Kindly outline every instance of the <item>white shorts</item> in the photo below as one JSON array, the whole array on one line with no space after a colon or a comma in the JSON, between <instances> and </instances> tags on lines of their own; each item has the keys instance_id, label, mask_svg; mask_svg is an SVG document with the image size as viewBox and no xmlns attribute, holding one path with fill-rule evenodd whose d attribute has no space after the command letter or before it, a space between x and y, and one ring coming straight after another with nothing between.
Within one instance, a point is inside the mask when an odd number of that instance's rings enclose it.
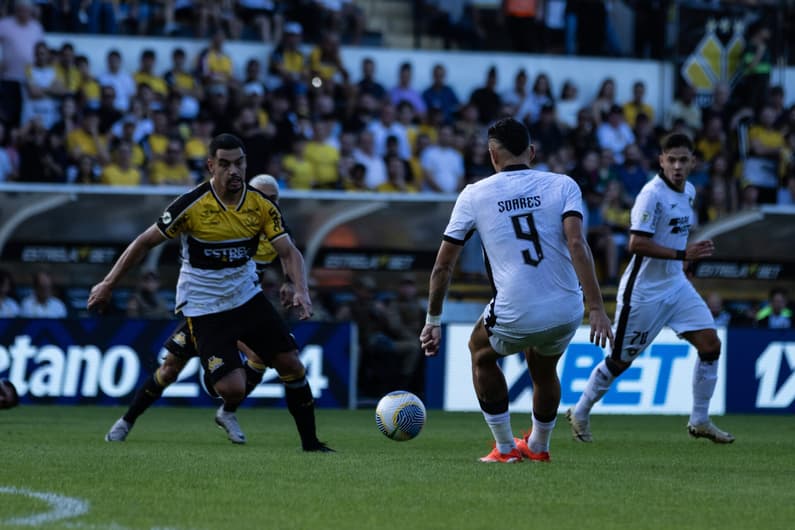
<instances>
[{"instance_id":1,"label":"white shorts","mask_svg":"<svg viewBox=\"0 0 795 530\"><path fill-rule=\"evenodd\" d=\"M567 323L537 332L530 333L525 336L518 338L512 335L508 336L500 332L499 326L487 328L489 335L489 341L493 349L499 354L504 356L524 351L528 347L534 347L539 354L548 356L562 354L565 350L582 322L582 317Z\"/></svg>"},{"instance_id":2,"label":"white shorts","mask_svg":"<svg viewBox=\"0 0 795 530\"><path fill-rule=\"evenodd\" d=\"M616 308L615 346L611 357L624 362L632 362L654 339L665 325L671 327L677 334L704 329L715 329L714 320L705 302L692 285L689 281L664 299L643 303L635 303L625 307L620 300Z\"/></svg>"}]
</instances>

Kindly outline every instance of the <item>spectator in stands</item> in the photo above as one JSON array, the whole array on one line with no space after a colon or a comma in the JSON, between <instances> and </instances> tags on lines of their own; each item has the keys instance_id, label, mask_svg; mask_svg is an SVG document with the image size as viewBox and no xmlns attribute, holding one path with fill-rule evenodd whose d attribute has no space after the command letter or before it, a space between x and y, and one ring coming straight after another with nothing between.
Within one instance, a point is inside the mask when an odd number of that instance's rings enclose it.
<instances>
[{"instance_id":1,"label":"spectator in stands","mask_svg":"<svg viewBox=\"0 0 795 530\"><path fill-rule=\"evenodd\" d=\"M389 98L393 105L398 105L403 101L408 101L414 108L416 115L423 116L426 112L426 105L421 95L411 86L412 78L412 67L411 63L405 62L399 66L399 75L398 84L389 91Z\"/></svg>"},{"instance_id":2,"label":"spectator in stands","mask_svg":"<svg viewBox=\"0 0 795 530\"><path fill-rule=\"evenodd\" d=\"M489 176L494 173L488 149L488 145L485 134L471 136L464 155L465 175L465 184L470 184Z\"/></svg>"},{"instance_id":3,"label":"spectator in stands","mask_svg":"<svg viewBox=\"0 0 795 530\"><path fill-rule=\"evenodd\" d=\"M299 136L294 141L292 147L292 152L283 157L282 161L282 165L286 175L286 183L290 189L312 189L315 183L314 167L310 161L306 158L306 151L307 139L303 136Z\"/></svg>"},{"instance_id":4,"label":"spectator in stands","mask_svg":"<svg viewBox=\"0 0 795 530\"><path fill-rule=\"evenodd\" d=\"M233 101L229 93L228 85L221 83L210 85L206 92L208 95L207 99L202 106L209 114L214 124L213 136L233 130L235 114Z\"/></svg>"},{"instance_id":5,"label":"spectator in stands","mask_svg":"<svg viewBox=\"0 0 795 530\"><path fill-rule=\"evenodd\" d=\"M474 135L480 135L484 133L486 128L479 119L477 107L471 103L466 103L460 109L458 113L458 118L454 123L454 130L457 136L462 139L462 144L460 148L462 151L470 137Z\"/></svg>"},{"instance_id":6,"label":"spectator in stands","mask_svg":"<svg viewBox=\"0 0 795 530\"><path fill-rule=\"evenodd\" d=\"M124 117L123 113L117 109L115 105L116 99L115 88L111 85L106 85L101 87L99 105L97 109L97 113L99 118L99 123L98 127L100 134L105 135L111 132L112 127Z\"/></svg>"},{"instance_id":7,"label":"spectator in stands","mask_svg":"<svg viewBox=\"0 0 795 530\"><path fill-rule=\"evenodd\" d=\"M81 2L77 12L79 24L80 32L94 34L118 34L117 13L117 2L113 0L89 0Z\"/></svg>"},{"instance_id":8,"label":"spectator in stands","mask_svg":"<svg viewBox=\"0 0 795 530\"><path fill-rule=\"evenodd\" d=\"M720 118L724 127L728 127L732 120L733 109L730 104L731 89L726 81L721 81L716 84L712 94L711 103L707 106L702 108L702 123L708 123L710 119L716 116Z\"/></svg>"},{"instance_id":9,"label":"spectator in stands","mask_svg":"<svg viewBox=\"0 0 795 530\"><path fill-rule=\"evenodd\" d=\"M167 85L170 92L181 96L180 109L180 117L186 119L193 119L199 114L199 102L203 97L203 91L201 86L193 74L186 69L186 54L183 48L176 47L172 53L172 64L171 69L167 71L163 77Z\"/></svg>"},{"instance_id":10,"label":"spectator in stands","mask_svg":"<svg viewBox=\"0 0 795 530\"><path fill-rule=\"evenodd\" d=\"M464 169L463 155L452 146L454 138L452 127L445 125L440 129L438 145L431 145L423 153L421 157L421 163L424 174L423 184L424 190L447 193L457 193L463 185Z\"/></svg>"},{"instance_id":11,"label":"spectator in stands","mask_svg":"<svg viewBox=\"0 0 795 530\"><path fill-rule=\"evenodd\" d=\"M553 154L557 152L563 145L565 140L563 132L559 126L554 103L549 102L544 104L539 111L539 118L533 125L528 128L534 145L544 153Z\"/></svg>"},{"instance_id":12,"label":"spectator in stands","mask_svg":"<svg viewBox=\"0 0 795 530\"><path fill-rule=\"evenodd\" d=\"M698 105L695 99L695 91L693 87L686 83L682 83L677 96L669 108L664 120L664 125L666 129L672 129L678 119L683 120L686 127L685 133L693 137L702 127L702 120L701 109Z\"/></svg>"},{"instance_id":13,"label":"spectator in stands","mask_svg":"<svg viewBox=\"0 0 795 530\"><path fill-rule=\"evenodd\" d=\"M154 72L154 67L156 63L156 54L154 49L146 49L142 51L140 58L139 69L133 76L136 85L145 84L151 88L155 95L158 101L163 102L168 94L168 86L164 78Z\"/></svg>"},{"instance_id":14,"label":"spectator in stands","mask_svg":"<svg viewBox=\"0 0 795 530\"><path fill-rule=\"evenodd\" d=\"M584 107L577 112L577 123L575 128L569 131L566 142L574 148L575 157L579 159L583 157L586 152L599 150L599 142L596 132L596 126L597 122L594 118L592 107Z\"/></svg>"},{"instance_id":15,"label":"spectator in stands","mask_svg":"<svg viewBox=\"0 0 795 530\"><path fill-rule=\"evenodd\" d=\"M14 318L20 315L20 308L16 298L15 288L14 284L13 277L9 271L5 269L0 269L0 318Z\"/></svg>"},{"instance_id":16,"label":"spectator in stands","mask_svg":"<svg viewBox=\"0 0 795 530\"><path fill-rule=\"evenodd\" d=\"M111 49L106 56L107 70L99 76L98 80L101 86L110 85L115 89L116 98L115 103L116 108L121 112L125 112L129 109L130 103L130 99L136 94L136 85L132 76L127 72L122 70L122 58L119 50Z\"/></svg>"},{"instance_id":17,"label":"spectator in stands","mask_svg":"<svg viewBox=\"0 0 795 530\"><path fill-rule=\"evenodd\" d=\"M90 156L100 163L104 163L109 160L108 149L108 141L106 136L99 133L99 117L96 109L86 108L82 112L80 120L80 127L69 133L67 137L67 149L72 160L77 161L81 155L86 155Z\"/></svg>"},{"instance_id":18,"label":"spectator in stands","mask_svg":"<svg viewBox=\"0 0 795 530\"><path fill-rule=\"evenodd\" d=\"M61 45L54 66L57 80L63 89L63 94L66 95L76 96L79 92L81 81L81 74L79 69L75 63L75 56L73 44L66 42Z\"/></svg>"},{"instance_id":19,"label":"spectator in stands","mask_svg":"<svg viewBox=\"0 0 795 530\"><path fill-rule=\"evenodd\" d=\"M510 105L513 109L514 113L518 111L519 107L528 95L527 89L528 75L524 68L520 68L515 75L513 85L510 89L502 93L501 97L503 105Z\"/></svg>"},{"instance_id":20,"label":"spectator in stands","mask_svg":"<svg viewBox=\"0 0 795 530\"><path fill-rule=\"evenodd\" d=\"M34 62L34 48L36 43L44 40L44 32L42 26L33 16L33 2L29 0L16 0L14 4L14 14L0 19L0 45L2 52L0 63L0 118L6 121L11 128L15 128L20 124L23 96L23 84L26 79L26 67Z\"/></svg>"},{"instance_id":21,"label":"spectator in stands","mask_svg":"<svg viewBox=\"0 0 795 530\"><path fill-rule=\"evenodd\" d=\"M608 176L601 171L600 164L600 154L595 150L587 150L580 158L571 175L580 188L585 206L584 213L583 225L587 231L602 224L600 210L606 187Z\"/></svg>"},{"instance_id":22,"label":"spectator in stands","mask_svg":"<svg viewBox=\"0 0 795 530\"><path fill-rule=\"evenodd\" d=\"M603 80L595 98L591 105L594 118L598 124L606 120L610 110L617 105L615 80L608 77Z\"/></svg>"},{"instance_id":23,"label":"spectator in stands","mask_svg":"<svg viewBox=\"0 0 795 530\"><path fill-rule=\"evenodd\" d=\"M768 303L756 313L756 327L774 329L792 328L792 311L788 306L788 298L786 290L775 286L769 293Z\"/></svg>"},{"instance_id":24,"label":"spectator in stands","mask_svg":"<svg viewBox=\"0 0 795 530\"><path fill-rule=\"evenodd\" d=\"M759 197L759 189L755 186L744 181L741 186L740 196L740 200L738 209L742 211L745 210L755 210L760 206Z\"/></svg>"},{"instance_id":25,"label":"spectator in stands","mask_svg":"<svg viewBox=\"0 0 795 530\"><path fill-rule=\"evenodd\" d=\"M144 139L142 144L148 160L153 161L162 159L165 155L169 140L172 135L172 131L166 114L163 110L158 110L152 114L152 122L153 128L150 134Z\"/></svg>"},{"instance_id":26,"label":"spectator in stands","mask_svg":"<svg viewBox=\"0 0 795 530\"><path fill-rule=\"evenodd\" d=\"M503 0L502 5L502 13L513 51L534 53L540 51L541 41L541 34L543 30L543 18L541 2L524 0Z\"/></svg>"},{"instance_id":27,"label":"spectator in stands","mask_svg":"<svg viewBox=\"0 0 795 530\"><path fill-rule=\"evenodd\" d=\"M222 85L230 89L236 88L237 83L234 77L234 64L230 55L224 51L225 33L221 29L214 31L209 47L200 53L197 63L197 69L199 77L205 87Z\"/></svg>"},{"instance_id":28,"label":"spectator in stands","mask_svg":"<svg viewBox=\"0 0 795 530\"><path fill-rule=\"evenodd\" d=\"M628 241L628 233L630 225L630 209L631 199L629 204L626 199L627 194L620 180L612 179L607 181L600 211L600 217L603 225L595 228L594 232L601 235L601 241L595 246L603 249L605 259L604 264L605 284L616 286L619 269L619 264L625 255Z\"/></svg>"},{"instance_id":29,"label":"spectator in stands","mask_svg":"<svg viewBox=\"0 0 795 530\"><path fill-rule=\"evenodd\" d=\"M623 111L626 122L634 129L637 115L641 113L645 114L652 123L654 122L654 109L648 104L644 100L646 89L645 85L643 81L635 81L633 84L633 94L632 99L623 105Z\"/></svg>"},{"instance_id":30,"label":"spectator in stands","mask_svg":"<svg viewBox=\"0 0 795 530\"><path fill-rule=\"evenodd\" d=\"M79 96L79 100L82 107L88 107L97 108L100 100L100 82L91 74L89 59L84 55L78 55L75 60L75 64L80 73Z\"/></svg>"},{"instance_id":31,"label":"spectator in stands","mask_svg":"<svg viewBox=\"0 0 795 530\"><path fill-rule=\"evenodd\" d=\"M269 114L269 126L271 137L272 151L278 153L287 153L291 151L293 143L298 133L296 125L297 118L294 112L290 109L290 105L287 95L282 91L277 91L271 94Z\"/></svg>"},{"instance_id":32,"label":"spectator in stands","mask_svg":"<svg viewBox=\"0 0 795 530\"><path fill-rule=\"evenodd\" d=\"M386 152L386 139L390 136L394 136L397 138L400 157L407 160L410 156L411 150L406 129L401 122L396 121L396 113L395 108L391 103L386 103L381 107L380 119L374 120L366 127L373 134L373 138L376 153L380 156L384 156Z\"/></svg>"},{"instance_id":33,"label":"spectator in stands","mask_svg":"<svg viewBox=\"0 0 795 530\"><path fill-rule=\"evenodd\" d=\"M338 165L340 158L339 149L330 142L331 121L319 120L314 123L313 138L306 144L305 156L312 166L315 177L313 185L314 189L338 189L340 185L338 170Z\"/></svg>"},{"instance_id":34,"label":"spectator in stands","mask_svg":"<svg viewBox=\"0 0 795 530\"><path fill-rule=\"evenodd\" d=\"M385 305L385 316L391 336L391 343L397 362L397 369L394 373L395 379L392 383L393 389L406 389L420 396L424 396L424 355L416 341L416 330L424 325L426 309L425 302L418 297L416 279L412 273L406 273L400 277L395 298Z\"/></svg>"},{"instance_id":35,"label":"spectator in stands","mask_svg":"<svg viewBox=\"0 0 795 530\"><path fill-rule=\"evenodd\" d=\"M500 110L502 106L502 101L500 96L496 89L497 85L497 67L492 65L487 72L485 85L476 89L470 94L469 101L477 109L479 122L484 125L489 124L497 119Z\"/></svg>"},{"instance_id":36,"label":"spectator in stands","mask_svg":"<svg viewBox=\"0 0 795 530\"><path fill-rule=\"evenodd\" d=\"M778 190L777 199L777 204L782 205L795 205L795 166L791 166L785 179L783 187Z\"/></svg>"},{"instance_id":37,"label":"spectator in stands","mask_svg":"<svg viewBox=\"0 0 795 530\"><path fill-rule=\"evenodd\" d=\"M393 154L386 157L385 161L387 169L387 181L376 187L376 191L391 193L397 192L404 193L414 193L418 191L414 185L408 182L405 162L398 156Z\"/></svg>"},{"instance_id":38,"label":"spectator in stands","mask_svg":"<svg viewBox=\"0 0 795 530\"><path fill-rule=\"evenodd\" d=\"M39 118L46 129L51 128L58 119L59 111L59 98L64 95L65 89L58 80L49 49L44 40L35 44L34 53L34 61L25 68L25 83L24 98L21 122L25 124L35 116Z\"/></svg>"},{"instance_id":39,"label":"spectator in stands","mask_svg":"<svg viewBox=\"0 0 795 530\"><path fill-rule=\"evenodd\" d=\"M624 119L622 108L617 105L613 105L607 115L607 119L599 125L596 132L600 147L603 149L609 149L613 154L615 162L621 164L624 160L624 149L629 145L635 142L634 133Z\"/></svg>"},{"instance_id":40,"label":"spectator in stands","mask_svg":"<svg viewBox=\"0 0 795 530\"><path fill-rule=\"evenodd\" d=\"M535 123L539 119L542 106L554 103L549 77L544 73L539 73L536 77L530 92L520 106L515 116L516 119L524 122L528 127Z\"/></svg>"},{"instance_id":41,"label":"spectator in stands","mask_svg":"<svg viewBox=\"0 0 795 530\"><path fill-rule=\"evenodd\" d=\"M282 36L283 19L281 2L270 0L237 0L235 3L235 14L243 26L252 26L257 32L257 36L260 41L268 43L273 42L278 42Z\"/></svg>"},{"instance_id":42,"label":"spectator in stands","mask_svg":"<svg viewBox=\"0 0 795 530\"><path fill-rule=\"evenodd\" d=\"M75 165L70 166L69 170L68 181L77 184L85 184L87 185L100 183L101 168L97 165L92 157L86 155L82 155Z\"/></svg>"},{"instance_id":43,"label":"spectator in stands","mask_svg":"<svg viewBox=\"0 0 795 530\"><path fill-rule=\"evenodd\" d=\"M9 132L4 122L0 119L0 183L8 181L16 180L18 176L19 164L19 158L18 153L12 145Z\"/></svg>"},{"instance_id":44,"label":"spectator in stands","mask_svg":"<svg viewBox=\"0 0 795 530\"><path fill-rule=\"evenodd\" d=\"M719 293L712 291L705 298L706 303L713 317L716 327L727 327L730 325L732 317L731 313L725 309L723 299Z\"/></svg>"},{"instance_id":45,"label":"spectator in stands","mask_svg":"<svg viewBox=\"0 0 795 530\"><path fill-rule=\"evenodd\" d=\"M633 49L637 57L658 60L662 59L665 50L666 32L670 0L638 0L630 2L635 18L634 37L634 44Z\"/></svg>"},{"instance_id":46,"label":"spectator in stands","mask_svg":"<svg viewBox=\"0 0 795 530\"><path fill-rule=\"evenodd\" d=\"M425 104L426 109L433 108L440 109L442 113L444 123L451 124L454 116L459 108L460 102L453 88L449 85L445 83L446 73L445 67L441 64L435 64L432 70L432 84L422 92L422 98Z\"/></svg>"},{"instance_id":47,"label":"spectator in stands","mask_svg":"<svg viewBox=\"0 0 795 530\"><path fill-rule=\"evenodd\" d=\"M159 293L160 285L159 274L154 270L146 270L142 272L135 291L129 299L126 308L126 315L128 318L151 319L166 319L173 318L173 312L163 298Z\"/></svg>"},{"instance_id":48,"label":"spectator in stands","mask_svg":"<svg viewBox=\"0 0 795 530\"><path fill-rule=\"evenodd\" d=\"M67 315L67 310L65 305L54 293L53 280L49 273L40 270L33 275L33 292L22 300L20 308L20 316L24 318L65 318Z\"/></svg>"},{"instance_id":49,"label":"spectator in stands","mask_svg":"<svg viewBox=\"0 0 795 530\"><path fill-rule=\"evenodd\" d=\"M735 91L736 100L756 105L767 100L770 77L773 65L773 59L769 44L772 34L765 20L759 20L749 26L747 33L746 44L742 54L742 63L741 70L743 75Z\"/></svg>"},{"instance_id":50,"label":"spectator in stands","mask_svg":"<svg viewBox=\"0 0 795 530\"><path fill-rule=\"evenodd\" d=\"M405 100L397 106L397 120L405 130L410 150L412 150L416 144L417 135L419 134L419 129L416 122L416 117L413 106Z\"/></svg>"},{"instance_id":51,"label":"spectator in stands","mask_svg":"<svg viewBox=\"0 0 795 530\"><path fill-rule=\"evenodd\" d=\"M696 150L701 153L705 161L711 163L715 156L719 154L724 149L727 144L727 139L722 120L719 115L712 115L705 123L704 127L697 137L695 144Z\"/></svg>"},{"instance_id":52,"label":"spectator in stands","mask_svg":"<svg viewBox=\"0 0 795 530\"><path fill-rule=\"evenodd\" d=\"M360 192L365 192L372 191L367 186L365 181L366 173L366 168L364 164L356 162L350 169L347 175L343 177L343 188L345 191Z\"/></svg>"},{"instance_id":53,"label":"spectator in stands","mask_svg":"<svg viewBox=\"0 0 795 530\"><path fill-rule=\"evenodd\" d=\"M775 110L767 104L760 108L756 120L748 130L748 157L745 161L744 168L744 178L746 183L754 185L758 190L758 201L763 204L775 203L781 175L790 155L785 138L781 131L775 128Z\"/></svg>"},{"instance_id":54,"label":"spectator in stands","mask_svg":"<svg viewBox=\"0 0 795 530\"><path fill-rule=\"evenodd\" d=\"M120 142L113 153L113 161L105 166L102 171L101 178L102 184L114 186L140 186L143 180L141 169L132 165L132 146L126 142Z\"/></svg>"},{"instance_id":55,"label":"spectator in stands","mask_svg":"<svg viewBox=\"0 0 795 530\"><path fill-rule=\"evenodd\" d=\"M301 24L294 22L287 22L284 26L284 34L279 44L275 47L270 56L268 72L271 79L270 89L283 88L288 94L295 95L306 92L307 86L308 63L300 49L303 31Z\"/></svg>"},{"instance_id":56,"label":"spectator in stands","mask_svg":"<svg viewBox=\"0 0 795 530\"><path fill-rule=\"evenodd\" d=\"M649 170L647 162L643 158L642 153L636 144L632 143L626 146L624 150L623 162L616 165L614 175L621 183L622 191L624 195L621 200L631 205L634 199L640 192L643 187L649 179Z\"/></svg>"},{"instance_id":57,"label":"spectator in stands","mask_svg":"<svg viewBox=\"0 0 795 530\"><path fill-rule=\"evenodd\" d=\"M556 104L557 116L558 121L565 130L568 131L576 127L577 123L577 116L579 111L582 107L582 103L579 98L579 90L576 84L573 80L567 79L562 86L560 96Z\"/></svg>"},{"instance_id":58,"label":"spectator in stands","mask_svg":"<svg viewBox=\"0 0 795 530\"><path fill-rule=\"evenodd\" d=\"M156 185L178 185L187 186L194 183L187 165L184 158L184 150L182 140L178 137L170 137L163 157L159 159L155 159L150 163L149 170L149 183Z\"/></svg>"},{"instance_id":59,"label":"spectator in stands","mask_svg":"<svg viewBox=\"0 0 795 530\"><path fill-rule=\"evenodd\" d=\"M362 78L357 84L358 94L367 94L379 101L383 100L386 94L386 91L383 85L378 82L375 77L375 61L370 57L365 57L362 61L361 65L362 71Z\"/></svg>"},{"instance_id":60,"label":"spectator in stands","mask_svg":"<svg viewBox=\"0 0 795 530\"><path fill-rule=\"evenodd\" d=\"M359 138L358 147L354 152L354 157L357 163L362 164L365 168L365 172L364 183L366 188L373 190L383 183L387 181L387 170L386 165L382 157L378 155L375 149L375 141L373 133L369 130L365 130L360 133Z\"/></svg>"},{"instance_id":61,"label":"spectator in stands","mask_svg":"<svg viewBox=\"0 0 795 530\"><path fill-rule=\"evenodd\" d=\"M342 61L340 53L340 42L339 35L333 32L328 31L323 34L320 44L311 50L309 60L310 76L312 76L312 86L327 94L334 94L337 88L348 82L349 74Z\"/></svg>"}]
</instances>

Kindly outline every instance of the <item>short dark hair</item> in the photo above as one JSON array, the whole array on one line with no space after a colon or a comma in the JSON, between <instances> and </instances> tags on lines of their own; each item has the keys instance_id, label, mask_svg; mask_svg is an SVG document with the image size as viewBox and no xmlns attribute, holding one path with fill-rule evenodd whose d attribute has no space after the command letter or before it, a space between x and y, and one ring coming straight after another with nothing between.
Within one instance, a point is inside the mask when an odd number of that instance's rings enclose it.
<instances>
[{"instance_id":1,"label":"short dark hair","mask_svg":"<svg viewBox=\"0 0 795 530\"><path fill-rule=\"evenodd\" d=\"M491 125L488 131L488 138L496 140L504 148L514 155L519 155L526 151L530 143L530 136L528 130L522 123L515 119L510 117L501 119Z\"/></svg>"},{"instance_id":2,"label":"short dark hair","mask_svg":"<svg viewBox=\"0 0 795 530\"><path fill-rule=\"evenodd\" d=\"M243 143L238 137L232 134L223 133L213 138L209 146L208 152L211 157L216 157L218 150L230 150L238 148L245 151Z\"/></svg>"},{"instance_id":3,"label":"short dark hair","mask_svg":"<svg viewBox=\"0 0 795 530\"><path fill-rule=\"evenodd\" d=\"M0 386L5 386L9 392L10 390L11 398L6 407L7 408L13 408L19 404L19 395L17 390L15 386L9 380L5 379L0 379Z\"/></svg>"},{"instance_id":4,"label":"short dark hair","mask_svg":"<svg viewBox=\"0 0 795 530\"><path fill-rule=\"evenodd\" d=\"M682 133L672 133L662 138L660 146L663 152L680 147L686 147L689 151L694 152L695 148L692 138L686 134Z\"/></svg>"}]
</instances>

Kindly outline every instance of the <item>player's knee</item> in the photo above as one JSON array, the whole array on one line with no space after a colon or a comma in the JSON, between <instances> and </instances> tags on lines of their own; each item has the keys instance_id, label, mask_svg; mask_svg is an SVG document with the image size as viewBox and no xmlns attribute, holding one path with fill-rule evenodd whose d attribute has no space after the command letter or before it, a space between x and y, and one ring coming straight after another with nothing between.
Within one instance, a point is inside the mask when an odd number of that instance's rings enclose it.
<instances>
[{"instance_id":1,"label":"player's knee","mask_svg":"<svg viewBox=\"0 0 795 530\"><path fill-rule=\"evenodd\" d=\"M292 352L275 355L272 360L272 366L277 372L279 376L282 380L289 379L296 379L302 377L305 372L305 368L298 355L296 350Z\"/></svg>"},{"instance_id":2,"label":"player's knee","mask_svg":"<svg viewBox=\"0 0 795 530\"><path fill-rule=\"evenodd\" d=\"M700 359L704 362L713 362L719 359L720 355L720 342L718 339L717 344L717 348L704 351L699 350L698 353Z\"/></svg>"}]
</instances>

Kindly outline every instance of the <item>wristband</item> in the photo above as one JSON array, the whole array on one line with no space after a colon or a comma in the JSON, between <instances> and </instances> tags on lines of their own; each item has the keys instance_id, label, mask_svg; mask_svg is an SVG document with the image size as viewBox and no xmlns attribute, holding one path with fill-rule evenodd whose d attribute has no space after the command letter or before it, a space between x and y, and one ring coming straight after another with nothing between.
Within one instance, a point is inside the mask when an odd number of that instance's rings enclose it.
<instances>
[{"instance_id":1,"label":"wristband","mask_svg":"<svg viewBox=\"0 0 795 530\"><path fill-rule=\"evenodd\" d=\"M428 312L426 315L426 325L430 325L435 327L439 327L441 324L441 315L432 315Z\"/></svg>"},{"instance_id":2,"label":"wristband","mask_svg":"<svg viewBox=\"0 0 795 530\"><path fill-rule=\"evenodd\" d=\"M675 259L684 261L686 258L686 251L684 250L677 250L676 253Z\"/></svg>"}]
</instances>

